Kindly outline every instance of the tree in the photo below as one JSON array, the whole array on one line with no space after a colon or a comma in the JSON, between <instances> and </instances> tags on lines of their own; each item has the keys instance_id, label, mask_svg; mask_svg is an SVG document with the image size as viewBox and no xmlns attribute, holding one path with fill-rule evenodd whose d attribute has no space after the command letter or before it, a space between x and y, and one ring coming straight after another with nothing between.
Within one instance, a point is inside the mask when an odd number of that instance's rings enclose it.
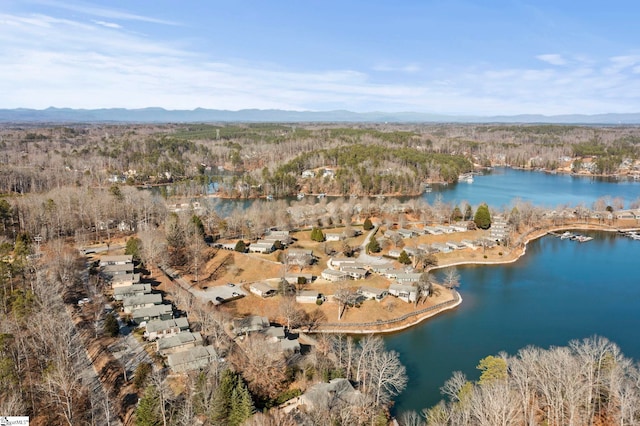
<instances>
[{"instance_id":1,"label":"tree","mask_svg":"<svg viewBox=\"0 0 640 426\"><path fill-rule=\"evenodd\" d=\"M473 215L474 217L472 208L470 204L467 204L465 209L464 218L465 221L470 221L471 219L472 221Z\"/></svg>"},{"instance_id":2,"label":"tree","mask_svg":"<svg viewBox=\"0 0 640 426\"><path fill-rule=\"evenodd\" d=\"M407 265L411 264L412 262L409 256L405 250L402 250L399 257L398 258L398 262L402 264Z\"/></svg>"},{"instance_id":3,"label":"tree","mask_svg":"<svg viewBox=\"0 0 640 426\"><path fill-rule=\"evenodd\" d=\"M370 218L366 218L363 224L363 228L365 231L369 231L373 229L374 227L374 226Z\"/></svg>"},{"instance_id":4,"label":"tree","mask_svg":"<svg viewBox=\"0 0 640 426\"><path fill-rule=\"evenodd\" d=\"M244 241L239 239L234 248L234 249L236 252L245 253L246 251L246 245Z\"/></svg>"},{"instance_id":5,"label":"tree","mask_svg":"<svg viewBox=\"0 0 640 426\"><path fill-rule=\"evenodd\" d=\"M119 332L119 325L114 313L110 313L106 315L104 322L104 326L103 326L105 334L110 337L114 337L118 336Z\"/></svg>"},{"instance_id":6,"label":"tree","mask_svg":"<svg viewBox=\"0 0 640 426\"><path fill-rule=\"evenodd\" d=\"M160 411L160 399L156 387L149 384L146 388L142 398L139 401L138 406L136 409L136 426L158 426L162 425L162 417Z\"/></svg>"},{"instance_id":7,"label":"tree","mask_svg":"<svg viewBox=\"0 0 640 426\"><path fill-rule=\"evenodd\" d=\"M461 220L463 219L463 215L459 207L457 205L453 210L451 215L451 219L456 222Z\"/></svg>"},{"instance_id":8,"label":"tree","mask_svg":"<svg viewBox=\"0 0 640 426\"><path fill-rule=\"evenodd\" d=\"M371 253L379 253L381 250L380 244L373 234L372 235L367 246L367 251Z\"/></svg>"},{"instance_id":9,"label":"tree","mask_svg":"<svg viewBox=\"0 0 640 426\"><path fill-rule=\"evenodd\" d=\"M311 232L310 238L314 241L319 242L324 242L325 240L325 236L321 229L314 227Z\"/></svg>"},{"instance_id":10,"label":"tree","mask_svg":"<svg viewBox=\"0 0 640 426\"><path fill-rule=\"evenodd\" d=\"M142 242L140 238L132 237L127 240L125 250L125 255L133 255L134 260L139 261L141 257L141 250Z\"/></svg>"},{"instance_id":11,"label":"tree","mask_svg":"<svg viewBox=\"0 0 640 426\"><path fill-rule=\"evenodd\" d=\"M417 289L416 302L415 300L416 307L421 297L423 300L423 304L426 299L431 293L433 286L433 281L431 275L428 271L424 271L421 275L416 285Z\"/></svg>"},{"instance_id":12,"label":"tree","mask_svg":"<svg viewBox=\"0 0 640 426\"><path fill-rule=\"evenodd\" d=\"M486 203L482 203L477 209L474 218L474 222L478 228L485 230L490 228L491 224L491 218L490 214L489 209Z\"/></svg>"},{"instance_id":13,"label":"tree","mask_svg":"<svg viewBox=\"0 0 640 426\"><path fill-rule=\"evenodd\" d=\"M444 278L442 283L446 288L451 289L456 288L460 286L460 275L454 267L450 267L445 270Z\"/></svg>"}]
</instances>

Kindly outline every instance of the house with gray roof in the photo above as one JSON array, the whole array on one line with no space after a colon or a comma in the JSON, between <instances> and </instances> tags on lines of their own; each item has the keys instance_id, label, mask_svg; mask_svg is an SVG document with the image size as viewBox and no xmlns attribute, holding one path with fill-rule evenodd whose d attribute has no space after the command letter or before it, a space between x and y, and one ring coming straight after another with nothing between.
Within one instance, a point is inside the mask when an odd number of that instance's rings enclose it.
<instances>
[{"instance_id":1,"label":"house with gray roof","mask_svg":"<svg viewBox=\"0 0 640 426\"><path fill-rule=\"evenodd\" d=\"M189 330L189 323L186 317L182 317L178 318L165 320L153 320L146 323L146 332L142 335L150 341L153 341L159 338L169 337L182 332Z\"/></svg>"},{"instance_id":2,"label":"house with gray roof","mask_svg":"<svg viewBox=\"0 0 640 426\"><path fill-rule=\"evenodd\" d=\"M116 300L123 300L126 298L138 296L151 293L151 284L131 284L133 285L115 287L113 290L113 298Z\"/></svg>"},{"instance_id":3,"label":"house with gray roof","mask_svg":"<svg viewBox=\"0 0 640 426\"><path fill-rule=\"evenodd\" d=\"M233 320L232 325L233 330L236 335L240 335L249 333L253 332L262 331L270 326L270 323L267 317L264 317L256 315L253 315L242 318L238 318Z\"/></svg>"},{"instance_id":4,"label":"house with gray roof","mask_svg":"<svg viewBox=\"0 0 640 426\"><path fill-rule=\"evenodd\" d=\"M329 281L335 282L337 281L346 280L349 276L347 273L342 271L330 269L326 269L321 272L321 277Z\"/></svg>"},{"instance_id":5,"label":"house with gray roof","mask_svg":"<svg viewBox=\"0 0 640 426\"><path fill-rule=\"evenodd\" d=\"M203 338L199 332L191 332L185 331L165 338L159 339L156 342L157 351L162 355L166 355L184 350L190 348L203 345Z\"/></svg>"},{"instance_id":6,"label":"house with gray roof","mask_svg":"<svg viewBox=\"0 0 640 426\"><path fill-rule=\"evenodd\" d=\"M155 294L145 294L124 298L123 303L123 309L125 313L132 313L134 309L146 308L150 307L154 305L160 305L162 302L162 295L157 293Z\"/></svg>"},{"instance_id":7,"label":"house with gray roof","mask_svg":"<svg viewBox=\"0 0 640 426\"><path fill-rule=\"evenodd\" d=\"M389 293L387 289L382 289L366 286L362 286L356 291L360 294L368 299L373 299L379 302L383 300Z\"/></svg>"},{"instance_id":8,"label":"house with gray roof","mask_svg":"<svg viewBox=\"0 0 640 426\"><path fill-rule=\"evenodd\" d=\"M167 357L167 363L174 373L180 373L205 368L212 362L220 360L219 359L214 347L210 345L208 346L197 346L178 352L169 354Z\"/></svg>"},{"instance_id":9,"label":"house with gray roof","mask_svg":"<svg viewBox=\"0 0 640 426\"><path fill-rule=\"evenodd\" d=\"M156 319L166 320L173 318L173 313L171 305L163 304L158 305L154 305L149 307L136 309L131 313L133 322L134 321L137 325L145 321L150 321Z\"/></svg>"},{"instance_id":10,"label":"house with gray roof","mask_svg":"<svg viewBox=\"0 0 640 426\"><path fill-rule=\"evenodd\" d=\"M408 303L415 302L417 298L417 287L412 284L406 284L394 282L389 285L388 293Z\"/></svg>"},{"instance_id":11,"label":"house with gray roof","mask_svg":"<svg viewBox=\"0 0 640 426\"><path fill-rule=\"evenodd\" d=\"M312 411L316 410L323 412L328 411L330 408L338 406L349 406L356 405L362 398L362 394L358 391L354 389L349 380L342 378L336 378L327 383L318 383L307 390L300 398L301 405L305 406L307 410Z\"/></svg>"}]
</instances>

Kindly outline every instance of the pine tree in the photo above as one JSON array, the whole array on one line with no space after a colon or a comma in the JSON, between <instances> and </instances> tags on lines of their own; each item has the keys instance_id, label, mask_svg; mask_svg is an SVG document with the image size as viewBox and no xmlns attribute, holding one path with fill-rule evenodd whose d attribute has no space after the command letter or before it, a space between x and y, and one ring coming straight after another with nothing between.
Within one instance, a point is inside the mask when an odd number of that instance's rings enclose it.
<instances>
[{"instance_id":1,"label":"pine tree","mask_svg":"<svg viewBox=\"0 0 640 426\"><path fill-rule=\"evenodd\" d=\"M228 419L228 424L231 426L239 426L252 416L254 409L253 402L250 394L244 382L238 377L237 385L232 392L231 407Z\"/></svg>"},{"instance_id":2,"label":"pine tree","mask_svg":"<svg viewBox=\"0 0 640 426\"><path fill-rule=\"evenodd\" d=\"M402 250L398 259L398 262L405 265L408 265L412 263L411 258L410 260L409 256L405 250Z\"/></svg>"},{"instance_id":3,"label":"pine tree","mask_svg":"<svg viewBox=\"0 0 640 426\"><path fill-rule=\"evenodd\" d=\"M373 253L377 253L381 251L381 248L378 241L377 240L374 236L372 236L367 246L367 251Z\"/></svg>"},{"instance_id":4,"label":"pine tree","mask_svg":"<svg viewBox=\"0 0 640 426\"><path fill-rule=\"evenodd\" d=\"M234 250L237 252L243 253L246 252L246 245L243 240L239 240L236 244Z\"/></svg>"},{"instance_id":5,"label":"pine tree","mask_svg":"<svg viewBox=\"0 0 640 426\"><path fill-rule=\"evenodd\" d=\"M364 221L363 228L366 231L368 231L374 228L374 226L371 221L370 218L368 218Z\"/></svg>"},{"instance_id":6,"label":"pine tree","mask_svg":"<svg viewBox=\"0 0 640 426\"><path fill-rule=\"evenodd\" d=\"M143 397L140 400L136 412L136 426L158 426L162 424L162 420L160 412L160 405L159 396L157 390L154 386L148 386L145 390Z\"/></svg>"},{"instance_id":7,"label":"pine tree","mask_svg":"<svg viewBox=\"0 0 640 426\"><path fill-rule=\"evenodd\" d=\"M325 241L325 236L321 229L314 227L311 232L310 239L317 242L321 242Z\"/></svg>"},{"instance_id":8,"label":"pine tree","mask_svg":"<svg viewBox=\"0 0 640 426\"><path fill-rule=\"evenodd\" d=\"M232 394L237 382L237 374L227 369L222 374L219 385L213 397L210 412L210 417L214 424L222 423L228 419L231 407L232 399Z\"/></svg>"},{"instance_id":9,"label":"pine tree","mask_svg":"<svg viewBox=\"0 0 640 426\"><path fill-rule=\"evenodd\" d=\"M483 203L477 209L474 217L474 221L477 227L485 230L490 228L491 224L491 218L489 210L487 204Z\"/></svg>"}]
</instances>

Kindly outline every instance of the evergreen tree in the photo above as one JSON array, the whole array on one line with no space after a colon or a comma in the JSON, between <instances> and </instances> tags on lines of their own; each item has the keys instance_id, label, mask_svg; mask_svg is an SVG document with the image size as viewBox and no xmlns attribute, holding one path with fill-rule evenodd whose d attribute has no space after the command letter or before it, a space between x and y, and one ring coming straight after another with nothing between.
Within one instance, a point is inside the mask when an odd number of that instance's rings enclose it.
<instances>
[{"instance_id":1,"label":"evergreen tree","mask_svg":"<svg viewBox=\"0 0 640 426\"><path fill-rule=\"evenodd\" d=\"M236 244L234 250L238 252L242 253L246 252L246 245L243 240L239 240Z\"/></svg>"},{"instance_id":2,"label":"evergreen tree","mask_svg":"<svg viewBox=\"0 0 640 426\"><path fill-rule=\"evenodd\" d=\"M375 237L376 236L372 236L367 246L367 248L368 252L375 253L379 253L381 250L379 243Z\"/></svg>"},{"instance_id":3,"label":"evergreen tree","mask_svg":"<svg viewBox=\"0 0 640 426\"><path fill-rule=\"evenodd\" d=\"M472 220L473 216L473 211L471 205L467 204L466 207L464 215L464 220L467 221Z\"/></svg>"},{"instance_id":4,"label":"evergreen tree","mask_svg":"<svg viewBox=\"0 0 640 426\"><path fill-rule=\"evenodd\" d=\"M136 411L136 426L158 426L162 424L162 419L160 411L160 405L159 396L157 390L154 386L148 386L145 390L143 397L139 401Z\"/></svg>"},{"instance_id":5,"label":"evergreen tree","mask_svg":"<svg viewBox=\"0 0 640 426\"><path fill-rule=\"evenodd\" d=\"M491 224L491 219L489 209L486 203L482 203L478 208L476 212L474 217L474 221L477 227L485 230L490 228Z\"/></svg>"},{"instance_id":6,"label":"evergreen tree","mask_svg":"<svg viewBox=\"0 0 640 426\"><path fill-rule=\"evenodd\" d=\"M114 314L110 313L107 314L104 322L103 329L105 334L110 337L114 337L118 336L119 332L119 325L117 320Z\"/></svg>"},{"instance_id":7,"label":"evergreen tree","mask_svg":"<svg viewBox=\"0 0 640 426\"><path fill-rule=\"evenodd\" d=\"M398 259L398 262L402 264L407 265L411 264L412 262L405 250L402 250Z\"/></svg>"},{"instance_id":8,"label":"evergreen tree","mask_svg":"<svg viewBox=\"0 0 640 426\"><path fill-rule=\"evenodd\" d=\"M140 258L140 252L142 244L141 240L136 237L132 237L127 240L125 251L125 255L133 255L134 260L138 261Z\"/></svg>"},{"instance_id":9,"label":"evergreen tree","mask_svg":"<svg viewBox=\"0 0 640 426\"><path fill-rule=\"evenodd\" d=\"M374 228L374 226L371 221L370 218L368 218L364 221L363 228L366 231L368 231Z\"/></svg>"},{"instance_id":10,"label":"evergreen tree","mask_svg":"<svg viewBox=\"0 0 640 426\"><path fill-rule=\"evenodd\" d=\"M463 215L459 207L457 206L456 206L453 211L451 216L452 220L457 222L463 219Z\"/></svg>"},{"instance_id":11,"label":"evergreen tree","mask_svg":"<svg viewBox=\"0 0 640 426\"><path fill-rule=\"evenodd\" d=\"M325 241L325 236L321 229L314 227L311 232L310 239L317 242L321 242Z\"/></svg>"},{"instance_id":12,"label":"evergreen tree","mask_svg":"<svg viewBox=\"0 0 640 426\"><path fill-rule=\"evenodd\" d=\"M253 401L247 387L242 380L243 379L238 378L237 384L232 393L231 407L228 419L228 424L231 426L241 426L245 421L251 417L254 411Z\"/></svg>"},{"instance_id":13,"label":"evergreen tree","mask_svg":"<svg viewBox=\"0 0 640 426\"><path fill-rule=\"evenodd\" d=\"M218 424L222 423L228 419L231 407L232 398L232 394L237 382L237 374L227 369L222 374L220 381L220 383L213 396L210 411L210 418L214 424Z\"/></svg>"}]
</instances>

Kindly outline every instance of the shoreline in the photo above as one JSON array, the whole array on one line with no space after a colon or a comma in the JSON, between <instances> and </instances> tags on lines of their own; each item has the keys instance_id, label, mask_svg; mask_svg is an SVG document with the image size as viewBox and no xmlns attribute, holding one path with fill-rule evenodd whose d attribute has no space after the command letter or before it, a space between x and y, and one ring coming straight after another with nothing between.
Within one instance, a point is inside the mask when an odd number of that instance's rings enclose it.
<instances>
[{"instance_id":1,"label":"shoreline","mask_svg":"<svg viewBox=\"0 0 640 426\"><path fill-rule=\"evenodd\" d=\"M321 329L302 331L306 334L319 334L323 333L330 334L387 334L404 331L422 322L439 314L456 308L462 303L463 299L459 292L453 290L457 296L452 300L430 307L427 311L407 314L408 317L417 316L414 320L389 328L383 328L379 325L372 326L368 323L360 323L346 324L342 327L334 323L328 323L330 327L337 327L325 330ZM497 265L513 263L523 257L526 253L527 246L530 242L543 237L552 232L571 230L617 232L636 229L638 227L619 228L604 224L566 224L557 226L551 226L546 228L536 229L522 235L523 240L513 250L508 258L500 260L481 261L477 260L461 261L435 266L431 270L441 269L454 266L469 265ZM403 322L409 318L398 319L388 322Z\"/></svg>"}]
</instances>

